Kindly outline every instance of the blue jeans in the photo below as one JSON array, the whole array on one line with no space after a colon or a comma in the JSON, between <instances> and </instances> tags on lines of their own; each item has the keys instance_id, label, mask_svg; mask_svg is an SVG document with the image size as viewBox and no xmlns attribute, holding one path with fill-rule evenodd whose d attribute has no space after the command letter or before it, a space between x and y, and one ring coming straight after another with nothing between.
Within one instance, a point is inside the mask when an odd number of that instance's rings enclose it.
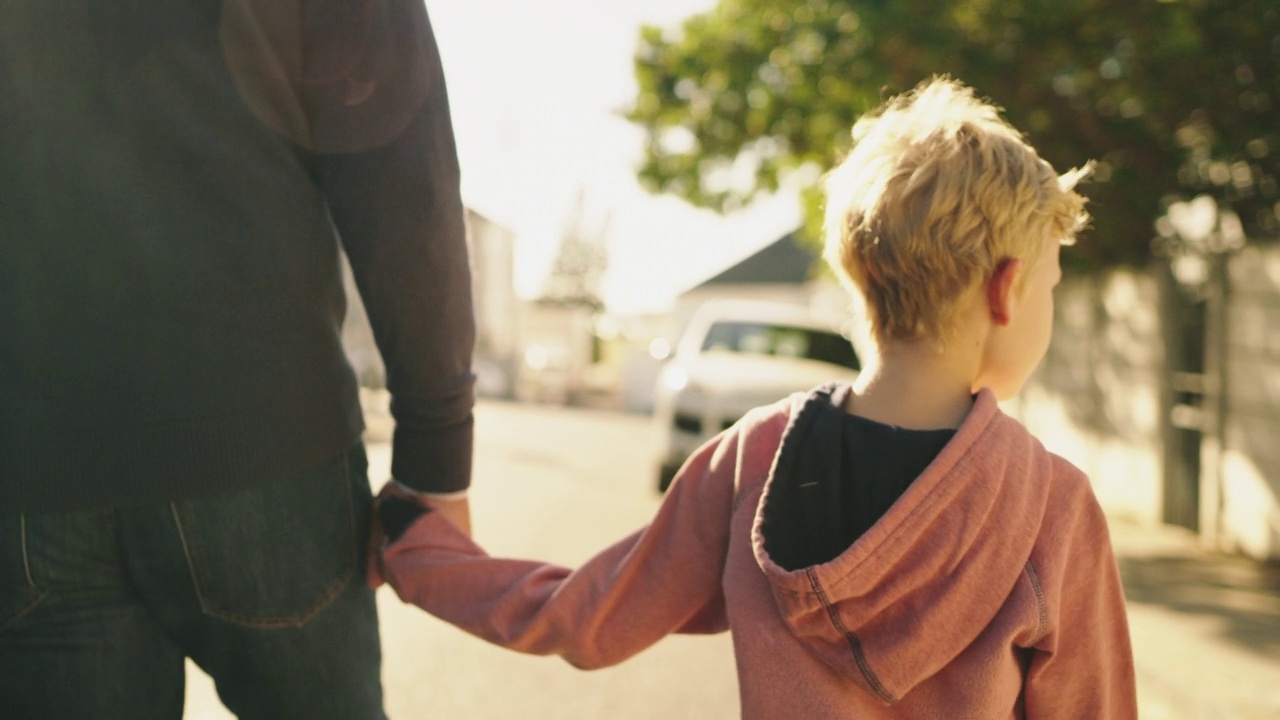
<instances>
[{"instance_id":1,"label":"blue jeans","mask_svg":"<svg viewBox=\"0 0 1280 720\"><path fill-rule=\"evenodd\" d=\"M221 701L242 720L384 719L380 674L381 654L373 592L364 585L364 546L368 534L371 498L363 447L359 445L332 462L292 477L227 494L161 505L104 511L28 514L0 513L0 715L7 720L54 719L181 718L183 706L185 657L190 657L214 679Z\"/></svg>"}]
</instances>

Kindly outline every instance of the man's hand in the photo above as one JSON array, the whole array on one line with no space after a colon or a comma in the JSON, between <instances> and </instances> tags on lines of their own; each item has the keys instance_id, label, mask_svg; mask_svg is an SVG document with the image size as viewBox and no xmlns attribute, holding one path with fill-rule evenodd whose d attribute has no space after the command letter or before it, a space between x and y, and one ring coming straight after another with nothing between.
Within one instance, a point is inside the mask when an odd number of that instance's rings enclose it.
<instances>
[{"instance_id":1,"label":"man's hand","mask_svg":"<svg viewBox=\"0 0 1280 720\"><path fill-rule=\"evenodd\" d=\"M443 516L469 537L471 536L471 522L468 498L464 497L456 499L442 499L420 496L418 502Z\"/></svg>"},{"instance_id":2,"label":"man's hand","mask_svg":"<svg viewBox=\"0 0 1280 720\"><path fill-rule=\"evenodd\" d=\"M471 532L469 501L465 496L453 499L435 498L405 491L396 486L394 482L389 482L382 490L376 500L367 555L366 584L373 589L377 589L384 581L381 570L380 552L387 539L387 535L382 525L380 505L384 499L392 497L410 502L439 513L470 538Z\"/></svg>"},{"instance_id":3,"label":"man's hand","mask_svg":"<svg viewBox=\"0 0 1280 720\"><path fill-rule=\"evenodd\" d=\"M445 497L435 496L425 493L418 493L410 491L394 481L390 481L380 492L379 497L392 496L411 501L434 512L438 512L469 537L472 536L469 503L468 497L464 493L459 497Z\"/></svg>"}]
</instances>

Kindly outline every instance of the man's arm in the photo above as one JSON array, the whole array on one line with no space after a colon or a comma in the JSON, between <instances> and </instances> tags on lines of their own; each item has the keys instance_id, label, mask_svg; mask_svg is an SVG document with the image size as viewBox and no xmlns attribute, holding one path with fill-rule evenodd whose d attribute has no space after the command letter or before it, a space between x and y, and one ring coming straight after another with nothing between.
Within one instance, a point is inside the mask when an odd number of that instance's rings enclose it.
<instances>
[{"instance_id":1,"label":"man's arm","mask_svg":"<svg viewBox=\"0 0 1280 720\"><path fill-rule=\"evenodd\" d=\"M385 364L396 428L393 443L392 475L402 484L418 492L454 493L470 486L475 381L470 368L475 334L463 208L459 190L459 170L442 67L425 8L419 0L368 0L374 9L358 61L345 64L347 76L335 83L340 92L318 90L310 107L316 174L352 268ZM466 513L465 499L451 506Z\"/></svg>"}]
</instances>

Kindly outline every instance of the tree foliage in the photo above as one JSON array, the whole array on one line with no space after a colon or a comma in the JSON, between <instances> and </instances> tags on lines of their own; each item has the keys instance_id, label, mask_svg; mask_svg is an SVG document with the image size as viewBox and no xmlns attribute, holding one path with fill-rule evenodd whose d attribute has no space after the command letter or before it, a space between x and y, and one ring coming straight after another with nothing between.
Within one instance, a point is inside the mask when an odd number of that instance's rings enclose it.
<instances>
[{"instance_id":1,"label":"tree foliage","mask_svg":"<svg viewBox=\"0 0 1280 720\"><path fill-rule=\"evenodd\" d=\"M603 278L608 266L608 251L607 244L609 217L594 224L588 223L585 193L580 191L573 206L569 212L556 254L538 301L546 304L581 307L597 310L603 308L602 286Z\"/></svg>"},{"instance_id":2,"label":"tree foliage","mask_svg":"<svg viewBox=\"0 0 1280 720\"><path fill-rule=\"evenodd\" d=\"M1277 181L1280 176L1280 6L1273 0L879 0L853 3L842 0L721 0L712 11L688 18L678 30L643 27L634 59L639 92L627 116L647 131L646 158L638 177L651 190L673 192L699 205L723 209L739 205L793 177L812 190L819 174L847 150L851 123L883 100L939 73L957 77L1006 109L1006 115L1060 171L1096 159L1099 171L1086 190L1096 222L1075 256L1096 265L1143 261L1148 254L1153 222L1169 199L1207 193L1237 211L1251 232L1273 233L1280 228ZM812 214L817 214L816 193L809 192Z\"/></svg>"}]
</instances>

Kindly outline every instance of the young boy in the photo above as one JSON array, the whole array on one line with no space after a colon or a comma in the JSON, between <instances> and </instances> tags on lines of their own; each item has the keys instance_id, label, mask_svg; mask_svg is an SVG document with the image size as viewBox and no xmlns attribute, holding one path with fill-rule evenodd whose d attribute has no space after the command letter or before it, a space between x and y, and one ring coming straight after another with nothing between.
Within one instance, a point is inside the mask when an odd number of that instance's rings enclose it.
<instances>
[{"instance_id":1,"label":"young boy","mask_svg":"<svg viewBox=\"0 0 1280 720\"><path fill-rule=\"evenodd\" d=\"M1084 170L1060 176L990 107L957 82L936 78L855 124L853 151L828 177L827 260L864 305L876 349L854 385L831 384L754 411L696 452L683 466L652 523L573 570L529 561L491 558L437 513L387 494L380 505L389 542L381 552L381 572L402 598L490 642L527 653L558 654L582 669L618 663L671 632L733 632L743 718L1133 718L1137 715L1132 661L1122 592L1105 522L1086 477L999 410L996 402L1015 395L1045 353L1051 335L1054 287L1060 279L1058 250L1085 223L1084 200L1072 190Z\"/></svg>"}]
</instances>

